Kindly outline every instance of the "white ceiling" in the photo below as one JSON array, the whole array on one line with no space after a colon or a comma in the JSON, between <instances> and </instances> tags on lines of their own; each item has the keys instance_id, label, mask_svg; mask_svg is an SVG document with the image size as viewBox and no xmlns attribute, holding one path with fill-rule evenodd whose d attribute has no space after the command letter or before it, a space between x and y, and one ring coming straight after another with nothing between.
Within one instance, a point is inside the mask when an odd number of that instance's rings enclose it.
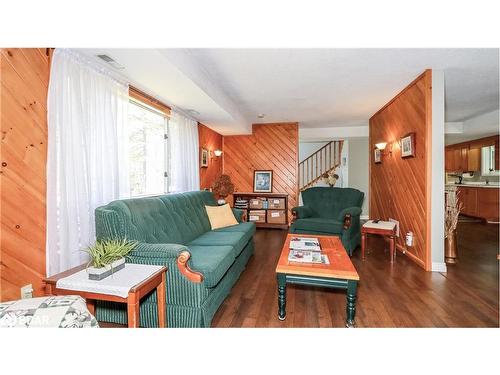
<instances>
[{"instance_id":1,"label":"white ceiling","mask_svg":"<svg viewBox=\"0 0 500 375\"><path fill-rule=\"evenodd\" d=\"M341 127L366 125L370 116L410 82L427 68L443 70L445 75L446 109L446 122L464 121L483 113L497 110L499 106L499 49L212 49L112 50L104 51L127 68L122 72L141 88L164 99L170 104L185 109L192 108L201 113L195 118L224 134L249 133L251 123L266 122L298 121L303 129L325 127ZM259 113L265 113L265 119L256 118ZM91 54L101 50L87 50Z\"/></svg>"}]
</instances>

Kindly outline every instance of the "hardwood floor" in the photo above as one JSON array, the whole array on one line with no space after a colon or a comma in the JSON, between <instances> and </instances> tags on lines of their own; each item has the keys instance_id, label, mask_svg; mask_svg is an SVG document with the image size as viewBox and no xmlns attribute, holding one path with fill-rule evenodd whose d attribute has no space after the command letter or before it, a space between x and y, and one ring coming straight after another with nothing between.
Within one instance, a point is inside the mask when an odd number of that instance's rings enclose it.
<instances>
[{"instance_id":1,"label":"hardwood floor","mask_svg":"<svg viewBox=\"0 0 500 375\"><path fill-rule=\"evenodd\" d=\"M359 248L352 259L360 277L356 317L357 327L499 327L499 270L496 255L499 249L498 234L498 224L460 223L458 228L459 264L448 266L448 273L425 272L404 255L399 252L395 263L391 265L389 261L388 246L383 240L373 237L368 240L369 253L365 262L361 261ZM282 322L277 319L277 291L275 269L286 231L259 229L255 237L256 250L246 269L213 319L212 327L344 327L346 297L344 292L323 288L315 288L287 285L287 319Z\"/></svg>"},{"instance_id":2,"label":"hardwood floor","mask_svg":"<svg viewBox=\"0 0 500 375\"><path fill-rule=\"evenodd\" d=\"M356 322L358 327L499 327L499 269L496 257L499 247L499 225L468 222L460 222L458 228L459 264L448 266L448 273L426 272L404 255L398 252L396 261L392 266L389 261L388 243L376 237L369 237L367 247L371 250L363 263L360 258L360 248L356 250L352 260L360 276L357 305ZM277 289L275 269L287 231L268 229L259 229L255 236L256 249L245 270L212 321L212 327L344 327L346 294L332 289L287 285L287 316L285 322L277 319ZM113 324L100 323L102 327L118 327Z\"/></svg>"}]
</instances>

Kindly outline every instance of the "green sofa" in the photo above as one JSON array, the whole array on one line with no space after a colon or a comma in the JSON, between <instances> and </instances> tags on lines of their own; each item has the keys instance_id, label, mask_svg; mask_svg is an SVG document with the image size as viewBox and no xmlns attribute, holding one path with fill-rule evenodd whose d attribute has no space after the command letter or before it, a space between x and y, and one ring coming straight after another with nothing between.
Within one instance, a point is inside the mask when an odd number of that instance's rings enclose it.
<instances>
[{"instance_id":1,"label":"green sofa","mask_svg":"<svg viewBox=\"0 0 500 375\"><path fill-rule=\"evenodd\" d=\"M312 187L302 192L303 206L296 207L292 209L294 220L290 228L290 233L295 233L325 235L336 235L341 237L342 243L349 255L352 255L353 251L360 243L361 236L360 231L360 219L361 209L364 198L364 193L356 189L350 188L320 187Z\"/></svg>"},{"instance_id":2,"label":"green sofa","mask_svg":"<svg viewBox=\"0 0 500 375\"><path fill-rule=\"evenodd\" d=\"M204 205L217 205L212 193L204 191L114 201L95 210L96 239L122 238L139 241L136 247L130 254L126 262L142 264L163 265L168 266L166 295L168 327L209 327L215 313L226 297L244 269L254 250L253 239L256 224L242 221L242 210L232 209L240 224L211 231L211 227ZM110 302L98 302L96 309L96 318L100 321L123 324L127 322L126 305ZM157 315L156 292L154 291L140 302L140 326L157 327Z\"/></svg>"}]
</instances>

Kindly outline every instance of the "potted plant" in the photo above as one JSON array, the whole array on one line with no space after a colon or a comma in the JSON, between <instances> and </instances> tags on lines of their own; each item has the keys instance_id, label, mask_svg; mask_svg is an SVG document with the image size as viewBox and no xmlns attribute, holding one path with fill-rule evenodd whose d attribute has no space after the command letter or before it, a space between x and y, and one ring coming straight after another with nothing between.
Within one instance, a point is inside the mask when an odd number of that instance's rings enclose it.
<instances>
[{"instance_id":1,"label":"potted plant","mask_svg":"<svg viewBox=\"0 0 500 375\"><path fill-rule=\"evenodd\" d=\"M234 191L234 183L233 185L230 178L228 175L222 174L214 183L212 187L212 191L219 197L218 204L220 205L225 204L225 199L228 195L233 193Z\"/></svg>"},{"instance_id":2,"label":"potted plant","mask_svg":"<svg viewBox=\"0 0 500 375\"><path fill-rule=\"evenodd\" d=\"M137 244L136 242L132 242L125 239L120 240L116 239L108 240L98 241L93 245L84 250L90 255L90 260L87 266L87 270L90 280L101 280L122 269L125 267L125 258L128 254Z\"/></svg>"},{"instance_id":3,"label":"potted plant","mask_svg":"<svg viewBox=\"0 0 500 375\"><path fill-rule=\"evenodd\" d=\"M336 183L339 177L340 176L333 172L335 171L328 171L330 172L326 172L321 176L326 184L327 184L331 187L333 187Z\"/></svg>"},{"instance_id":4,"label":"potted plant","mask_svg":"<svg viewBox=\"0 0 500 375\"><path fill-rule=\"evenodd\" d=\"M450 264L456 263L457 259L457 254L456 229L460 212L461 212L463 205L458 199L458 192L454 191L447 191L446 198L445 226L445 262Z\"/></svg>"}]
</instances>

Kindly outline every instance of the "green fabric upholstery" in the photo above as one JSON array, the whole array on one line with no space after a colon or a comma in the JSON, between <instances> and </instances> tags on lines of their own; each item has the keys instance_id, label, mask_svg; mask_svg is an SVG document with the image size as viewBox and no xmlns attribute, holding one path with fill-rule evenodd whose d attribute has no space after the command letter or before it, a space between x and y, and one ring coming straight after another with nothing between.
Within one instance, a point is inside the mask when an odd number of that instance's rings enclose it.
<instances>
[{"instance_id":1,"label":"green fabric upholstery","mask_svg":"<svg viewBox=\"0 0 500 375\"><path fill-rule=\"evenodd\" d=\"M313 214L312 210L309 207L305 206L300 206L292 208L292 212L296 213L296 217L299 219L311 217Z\"/></svg>"},{"instance_id":2,"label":"green fabric upholstery","mask_svg":"<svg viewBox=\"0 0 500 375\"><path fill-rule=\"evenodd\" d=\"M232 211L236 219L239 223L242 223L242 219L244 211L245 210L234 208L232 208Z\"/></svg>"},{"instance_id":3,"label":"green fabric upholstery","mask_svg":"<svg viewBox=\"0 0 500 375\"><path fill-rule=\"evenodd\" d=\"M297 218L292 224L290 228L291 233L315 234L320 235L336 235L340 237L347 252L351 255L356 247L360 244L361 237L360 230L360 219L361 209L364 198L364 193L356 189L350 188L313 187L302 192L302 199L305 205L291 209L297 213ZM343 228L344 219L346 214L351 214L351 226L347 229Z\"/></svg>"},{"instance_id":4,"label":"green fabric upholstery","mask_svg":"<svg viewBox=\"0 0 500 375\"><path fill-rule=\"evenodd\" d=\"M189 265L191 268L200 272L204 275L204 282L207 287L215 287L235 261L233 246L211 246L203 245L205 246L190 245L189 247L191 255L191 259L189 261Z\"/></svg>"},{"instance_id":5,"label":"green fabric upholstery","mask_svg":"<svg viewBox=\"0 0 500 375\"><path fill-rule=\"evenodd\" d=\"M296 221L294 227L296 230L311 231L317 231L325 233L331 233L329 232L337 233L341 233L342 231L343 222L336 220L331 219L315 218L305 218Z\"/></svg>"},{"instance_id":6,"label":"green fabric upholstery","mask_svg":"<svg viewBox=\"0 0 500 375\"><path fill-rule=\"evenodd\" d=\"M239 232L235 231L231 232L219 232L211 231L206 233L205 233L189 243L187 244L190 249L194 246L208 246L221 245L230 246L233 250L233 258L236 258L241 252L245 246L249 239L244 232Z\"/></svg>"},{"instance_id":7,"label":"green fabric upholstery","mask_svg":"<svg viewBox=\"0 0 500 375\"><path fill-rule=\"evenodd\" d=\"M241 223L241 210L233 210L240 224L212 231L204 205L217 205L212 193L207 191L198 191L187 193L112 201L107 205L96 209L95 214L97 239L125 238L139 242L127 259L127 263L163 265L168 267L166 296L168 327L209 327L213 316L230 291L253 253L253 235L255 231L255 223ZM126 307L122 304L97 302L96 314L97 320L118 323L126 323ZM157 326L156 291L141 299L141 326ZM189 262L190 268L203 274L204 278L203 283L193 283L181 274L177 265L177 258L181 251L189 251L191 255Z\"/></svg>"}]
</instances>

